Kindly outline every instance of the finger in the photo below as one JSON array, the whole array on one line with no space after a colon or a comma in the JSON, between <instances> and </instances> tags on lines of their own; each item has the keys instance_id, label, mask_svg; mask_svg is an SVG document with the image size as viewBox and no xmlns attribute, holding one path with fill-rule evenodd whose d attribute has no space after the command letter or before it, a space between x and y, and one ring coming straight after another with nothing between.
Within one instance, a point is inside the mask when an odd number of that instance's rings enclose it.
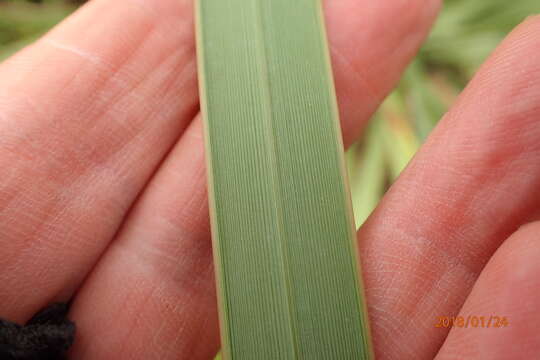
<instances>
[{"instance_id":1,"label":"finger","mask_svg":"<svg viewBox=\"0 0 540 360\"><path fill-rule=\"evenodd\" d=\"M72 355L80 359L108 358L122 350L125 357L166 359L170 358L209 359L218 349L216 305L211 254L202 142L199 118L191 125L138 202L121 232L78 294L71 314L78 323L79 335ZM339 39L332 47L351 57L346 63L336 62L335 71L344 81L346 72L350 74L352 83L358 81L349 64L362 64L356 57L377 48L373 53L391 55L381 57L388 68L399 68L406 62L425 34L434 16L437 2L409 1L404 16L397 16L404 11L401 7L366 5L371 10L366 14L359 11L354 0L344 2L327 2L328 25L331 40L334 34L344 32L349 34L351 40ZM383 37L377 42L369 43L377 33L383 33L385 28L382 18L392 19L397 29L409 31L402 36L418 40L394 52L400 41L396 36ZM390 89L394 76L381 78L386 84L377 84L382 91L373 97L364 98L363 85L346 85L357 90L354 97L357 104L368 104L372 108L382 98L384 89ZM364 76L375 83L378 72L373 72L366 67ZM345 122L343 126L346 134L354 129ZM159 340L151 344L143 340L155 337ZM356 38L350 34L365 32ZM372 61L382 61L370 55Z\"/></svg>"},{"instance_id":2,"label":"finger","mask_svg":"<svg viewBox=\"0 0 540 360\"><path fill-rule=\"evenodd\" d=\"M461 322L453 327L436 359L440 360L461 359L534 359L540 352L540 339L538 335L540 328L540 315L537 310L540 302L540 250L540 223L533 223L524 227L510 237L499 249L484 269L460 312Z\"/></svg>"},{"instance_id":3,"label":"finger","mask_svg":"<svg viewBox=\"0 0 540 360\"><path fill-rule=\"evenodd\" d=\"M442 330L432 328L437 315L456 315L484 265L503 241L523 223L539 215L540 195L540 122L540 63L536 60L540 54L540 18L533 18L515 30L485 65L463 94L454 108L444 119L359 233L375 348L378 359L433 359L447 334Z\"/></svg>"},{"instance_id":4,"label":"finger","mask_svg":"<svg viewBox=\"0 0 540 360\"><path fill-rule=\"evenodd\" d=\"M125 214L160 162L198 109L191 1L177 0L149 2L136 0L116 1L94 0L43 39L0 67L0 168L4 169L0 191L0 316L22 321L54 299L67 299L82 280L118 229Z\"/></svg>"},{"instance_id":5,"label":"finger","mask_svg":"<svg viewBox=\"0 0 540 360\"><path fill-rule=\"evenodd\" d=\"M76 359L102 359L120 355L125 358L144 359L211 359L217 352L219 341L213 267L208 213L203 144L200 117L190 126L136 205L119 234L78 293L72 308L72 318L77 322L78 334L73 354Z\"/></svg>"},{"instance_id":6,"label":"finger","mask_svg":"<svg viewBox=\"0 0 540 360\"><path fill-rule=\"evenodd\" d=\"M422 43L436 17L441 4L441 0L385 1L346 1L324 1L327 27L334 72L334 76L339 105L345 146L351 145L357 138L367 121L390 91L394 88L403 71Z\"/></svg>"}]
</instances>

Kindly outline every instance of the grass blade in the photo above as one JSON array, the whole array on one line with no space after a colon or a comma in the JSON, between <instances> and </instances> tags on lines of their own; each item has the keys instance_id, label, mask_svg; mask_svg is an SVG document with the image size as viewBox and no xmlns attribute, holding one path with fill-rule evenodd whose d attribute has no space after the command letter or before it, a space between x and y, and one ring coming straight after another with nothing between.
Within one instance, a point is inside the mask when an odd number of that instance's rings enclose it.
<instances>
[{"instance_id":1,"label":"grass blade","mask_svg":"<svg viewBox=\"0 0 540 360\"><path fill-rule=\"evenodd\" d=\"M382 123L382 131L381 131L385 153L389 166L391 181L393 183L408 164L420 147L420 143L415 133L411 123L408 119L405 106L401 98L398 93L394 93L385 100L378 114Z\"/></svg>"},{"instance_id":2,"label":"grass blade","mask_svg":"<svg viewBox=\"0 0 540 360\"><path fill-rule=\"evenodd\" d=\"M364 136L364 141L354 144L349 150L347 154L347 164L351 188L356 190L352 192L352 201L357 229L361 226L376 207L385 192L387 173L387 168L385 160L384 145L384 137L381 118L377 118L372 121Z\"/></svg>"},{"instance_id":3,"label":"grass blade","mask_svg":"<svg viewBox=\"0 0 540 360\"><path fill-rule=\"evenodd\" d=\"M226 359L370 359L372 355L365 307L359 274L355 232L334 92L320 0L199 0L197 5L198 41L202 110L205 122L214 248L220 308L223 355Z\"/></svg>"}]
</instances>

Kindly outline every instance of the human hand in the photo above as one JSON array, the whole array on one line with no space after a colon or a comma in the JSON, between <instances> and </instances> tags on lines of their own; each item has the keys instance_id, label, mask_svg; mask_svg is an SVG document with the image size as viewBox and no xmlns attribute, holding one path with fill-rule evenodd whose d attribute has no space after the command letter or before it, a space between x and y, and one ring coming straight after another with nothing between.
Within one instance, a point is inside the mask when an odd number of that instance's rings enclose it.
<instances>
[{"instance_id":1,"label":"human hand","mask_svg":"<svg viewBox=\"0 0 540 360\"><path fill-rule=\"evenodd\" d=\"M211 253L203 149L199 115L191 0L119 1L93 0L49 35L0 66L0 166L4 170L0 190L0 316L22 322L50 302L74 299L70 316L78 325L78 335L71 355L77 359L212 359L219 347L213 267ZM529 225L505 240L523 224L538 218L540 198L540 124L540 64L534 55L540 51L540 21L537 17L520 26L491 58L358 234L376 353L378 359L430 359L495 358L506 359L531 358L539 352L538 315L534 308L540 298L538 224ZM326 1L327 20L345 143L350 145L360 133L364 124L393 86L426 35L440 5L438 0L392 1ZM510 325L504 328L448 329L435 327L439 316L506 316Z\"/></svg>"}]
</instances>

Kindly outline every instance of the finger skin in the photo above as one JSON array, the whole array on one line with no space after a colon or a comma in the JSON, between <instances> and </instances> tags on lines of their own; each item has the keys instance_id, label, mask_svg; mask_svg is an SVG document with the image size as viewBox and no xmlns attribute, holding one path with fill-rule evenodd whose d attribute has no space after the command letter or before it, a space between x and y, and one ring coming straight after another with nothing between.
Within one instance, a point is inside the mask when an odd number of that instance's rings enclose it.
<instances>
[{"instance_id":1,"label":"finger skin","mask_svg":"<svg viewBox=\"0 0 540 360\"><path fill-rule=\"evenodd\" d=\"M77 322L80 330L73 352L74 357L82 359L96 359L107 358L117 354L125 358L188 359L208 359L213 357L219 347L216 305L208 221L208 213L200 118L196 119L167 159L134 207L125 225L78 294L74 304L72 315ZM400 70L418 47L435 16L439 1L414 1L394 7L364 3L369 11L363 13L355 0L338 2L326 2L326 14L342 116L344 133L357 133L362 123L396 81ZM153 338L156 326L160 329L161 338L169 339L165 348L162 341L149 345L144 339ZM386 32L383 18L395 19L395 26L402 34ZM371 93L363 82L358 80L359 74L378 87L377 93ZM140 326L140 322L126 321L141 317L155 321L154 326ZM391 70L380 78L383 67ZM363 108L361 112L352 112L353 107ZM378 32L379 36L377 42L370 43ZM121 288L114 287L114 283L124 284ZM346 38L335 35L346 32ZM378 65L368 64L376 60Z\"/></svg>"},{"instance_id":2,"label":"finger skin","mask_svg":"<svg viewBox=\"0 0 540 360\"><path fill-rule=\"evenodd\" d=\"M454 326L436 358L438 360L479 359L513 359L517 360L537 358L540 351L540 314L537 309L540 299L540 222L525 225L507 240L498 250L482 272L472 291L460 312L460 316L467 318L468 316L485 317L484 324L473 327L470 322L468 328ZM500 319L494 318L489 322L490 316L496 316ZM504 323L500 318L506 319L508 323Z\"/></svg>"},{"instance_id":3,"label":"finger skin","mask_svg":"<svg viewBox=\"0 0 540 360\"><path fill-rule=\"evenodd\" d=\"M200 117L190 126L131 213L122 230L78 294L72 308L72 317L76 322L79 330L72 356L78 359L100 359L114 357L140 359L210 359L218 352L219 338L211 245L204 161L204 150Z\"/></svg>"},{"instance_id":4,"label":"finger skin","mask_svg":"<svg viewBox=\"0 0 540 360\"><path fill-rule=\"evenodd\" d=\"M68 299L81 282L119 228L126 213L161 161L198 110L197 89L191 2L183 0L149 2L136 0L116 1L94 0L42 40L0 66L0 168L4 170L0 192L0 316L23 322L39 309L51 301Z\"/></svg>"},{"instance_id":5,"label":"finger skin","mask_svg":"<svg viewBox=\"0 0 540 360\"><path fill-rule=\"evenodd\" d=\"M360 134L368 120L389 92L393 89L405 68L416 53L426 36L441 6L441 0L427 0L361 1L348 0L334 1L328 0L324 3L329 42L334 71L334 76L345 145L351 145Z\"/></svg>"},{"instance_id":6,"label":"finger skin","mask_svg":"<svg viewBox=\"0 0 540 360\"><path fill-rule=\"evenodd\" d=\"M514 31L484 66L460 98L457 104L444 119L359 233L359 238L377 359L433 359L447 335L444 329L434 329L433 322L440 315L453 316L457 314L483 267L504 240L522 224L539 215L540 197L540 84L540 36L540 18L533 18Z\"/></svg>"}]
</instances>

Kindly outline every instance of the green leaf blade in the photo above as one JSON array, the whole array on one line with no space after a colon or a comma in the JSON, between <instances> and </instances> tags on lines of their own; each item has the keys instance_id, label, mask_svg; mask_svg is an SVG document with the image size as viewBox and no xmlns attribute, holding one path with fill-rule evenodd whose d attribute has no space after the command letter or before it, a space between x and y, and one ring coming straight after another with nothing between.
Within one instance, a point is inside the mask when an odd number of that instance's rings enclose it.
<instances>
[{"instance_id":1,"label":"green leaf blade","mask_svg":"<svg viewBox=\"0 0 540 360\"><path fill-rule=\"evenodd\" d=\"M200 0L198 4L199 54L201 73L202 106L206 129L213 230L224 353L226 359L368 359L371 355L366 311L360 284L352 213L346 180L336 104L319 1L303 0L292 2L284 0Z\"/></svg>"}]
</instances>

